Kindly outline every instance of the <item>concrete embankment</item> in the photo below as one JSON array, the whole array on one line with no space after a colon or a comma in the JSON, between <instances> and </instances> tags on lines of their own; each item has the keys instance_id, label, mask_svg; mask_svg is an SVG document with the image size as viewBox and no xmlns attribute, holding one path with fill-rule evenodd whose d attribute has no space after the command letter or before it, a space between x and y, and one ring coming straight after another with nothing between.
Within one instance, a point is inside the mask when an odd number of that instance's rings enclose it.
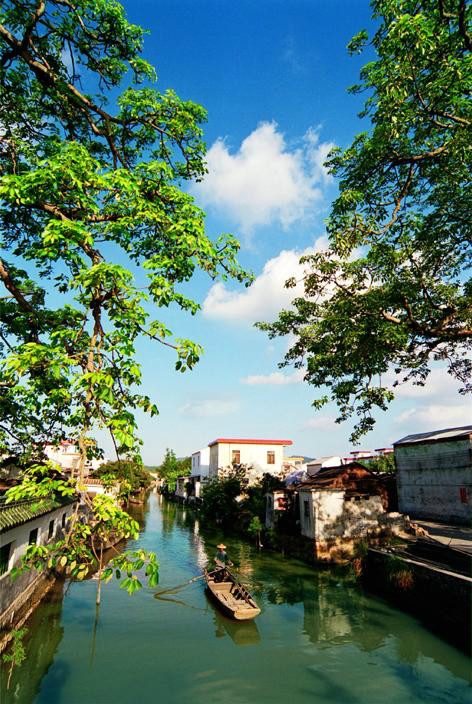
<instances>
[{"instance_id":1,"label":"concrete embankment","mask_svg":"<svg viewBox=\"0 0 472 704\"><path fill-rule=\"evenodd\" d=\"M7 574L1 582L0 614L0 653L6 648L11 637L11 629L20 628L26 621L43 598L55 585L57 578L48 572L39 574L34 569L20 574L14 581Z\"/></svg>"},{"instance_id":2,"label":"concrete embankment","mask_svg":"<svg viewBox=\"0 0 472 704\"><path fill-rule=\"evenodd\" d=\"M363 562L362 582L366 588L387 599L397 606L413 614L444 638L467 652L471 652L472 602L472 578L422 561L396 555L384 549L370 548Z\"/></svg>"}]
</instances>

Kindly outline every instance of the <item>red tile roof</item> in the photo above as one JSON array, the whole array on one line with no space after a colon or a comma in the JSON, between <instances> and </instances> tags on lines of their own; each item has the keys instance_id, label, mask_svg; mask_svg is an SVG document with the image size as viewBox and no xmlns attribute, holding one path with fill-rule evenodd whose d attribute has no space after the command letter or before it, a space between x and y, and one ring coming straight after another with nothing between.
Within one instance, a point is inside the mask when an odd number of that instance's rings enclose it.
<instances>
[{"instance_id":1,"label":"red tile roof","mask_svg":"<svg viewBox=\"0 0 472 704\"><path fill-rule=\"evenodd\" d=\"M225 443L229 444L245 444L268 445L291 445L293 444L291 440L258 439L224 438L218 438L210 443L209 442L209 446Z\"/></svg>"}]
</instances>

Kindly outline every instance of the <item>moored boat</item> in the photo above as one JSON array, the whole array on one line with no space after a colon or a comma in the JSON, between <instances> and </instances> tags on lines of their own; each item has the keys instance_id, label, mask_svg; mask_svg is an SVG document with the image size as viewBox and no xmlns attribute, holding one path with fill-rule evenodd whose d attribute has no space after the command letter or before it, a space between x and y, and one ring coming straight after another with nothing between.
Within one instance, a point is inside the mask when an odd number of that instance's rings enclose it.
<instances>
[{"instance_id":1,"label":"moored boat","mask_svg":"<svg viewBox=\"0 0 472 704\"><path fill-rule=\"evenodd\" d=\"M237 620L249 620L254 618L260 614L260 610L256 603L250 594L241 583L239 583L232 573L226 568L220 568L210 571L205 569L204 574L207 587L209 593L217 604L225 614Z\"/></svg>"}]
</instances>

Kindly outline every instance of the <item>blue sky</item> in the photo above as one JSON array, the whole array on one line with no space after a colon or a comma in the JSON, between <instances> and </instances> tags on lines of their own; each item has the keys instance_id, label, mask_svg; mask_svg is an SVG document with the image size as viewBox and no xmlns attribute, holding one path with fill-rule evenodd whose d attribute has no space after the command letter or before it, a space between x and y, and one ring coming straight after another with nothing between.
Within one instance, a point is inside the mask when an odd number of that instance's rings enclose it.
<instances>
[{"instance_id":1,"label":"blue sky","mask_svg":"<svg viewBox=\"0 0 472 704\"><path fill-rule=\"evenodd\" d=\"M143 54L157 69L160 89L173 88L182 98L194 100L209 110L205 136L208 147L209 178L191 191L207 213L208 230L213 236L230 231L242 241L240 262L255 273L256 281L249 290L230 284L214 284L200 274L188 288L202 304L202 312L193 318L177 311L164 311L160 317L180 336L196 340L205 347L204 357L192 373L176 374L171 351L143 343L138 350L144 373L143 390L157 402L161 414L156 420L140 416L144 462L159 464L166 446L185 456L219 436L291 438L295 452L312 456L349 452L351 424L334 425L336 410L333 404L316 413L310 405L318 392L304 383L294 370L277 368L290 340L271 341L252 326L256 320L273 320L279 308L289 305L290 298L283 286L284 280L297 272L299 254L323 245L324 223L337 187L321 165L331 145L346 147L357 133L368 127L357 118L363 97L349 95L345 89L357 81L359 70L369 56L351 58L345 48L351 37L361 29L373 30L368 0L265 0L229 2L225 0L135 0L123 2L130 20L150 30ZM457 396L455 384L437 367L426 389L404 387L386 415L380 415L374 431L362 441L362 449L384 446L406 434L440 425L459 425L467 423L466 404ZM111 454L109 443L104 439L104 448Z\"/></svg>"}]
</instances>

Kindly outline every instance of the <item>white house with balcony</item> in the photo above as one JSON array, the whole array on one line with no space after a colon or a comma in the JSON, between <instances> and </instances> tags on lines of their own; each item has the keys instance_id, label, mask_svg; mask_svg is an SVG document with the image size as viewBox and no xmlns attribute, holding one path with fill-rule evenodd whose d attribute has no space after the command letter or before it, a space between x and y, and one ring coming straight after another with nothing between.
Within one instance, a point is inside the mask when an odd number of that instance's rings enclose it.
<instances>
[{"instance_id":1,"label":"white house with balcony","mask_svg":"<svg viewBox=\"0 0 472 704\"><path fill-rule=\"evenodd\" d=\"M282 471L284 463L284 447L292 445L292 440L233 438L218 438L209 444L209 478L216 478L221 470L232 466L241 464L251 466L255 475L260 476L265 473L277 475Z\"/></svg>"},{"instance_id":2,"label":"white house with balcony","mask_svg":"<svg viewBox=\"0 0 472 704\"><path fill-rule=\"evenodd\" d=\"M49 443L44 446L44 452L49 460L59 465L65 472L73 472L78 468L80 461L80 453L79 448L76 442L71 440L63 440L56 444ZM101 466L106 460L95 458L86 461L85 468L85 474L89 473Z\"/></svg>"}]
</instances>

